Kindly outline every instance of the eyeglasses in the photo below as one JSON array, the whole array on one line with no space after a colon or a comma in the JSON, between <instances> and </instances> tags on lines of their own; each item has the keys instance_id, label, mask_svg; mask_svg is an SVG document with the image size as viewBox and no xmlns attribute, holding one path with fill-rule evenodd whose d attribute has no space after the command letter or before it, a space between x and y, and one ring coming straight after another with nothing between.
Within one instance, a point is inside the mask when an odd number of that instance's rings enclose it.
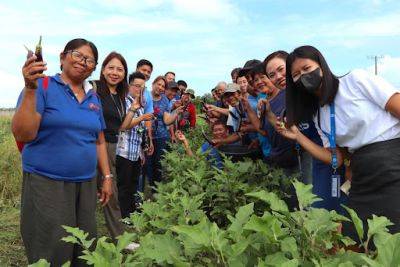
<instances>
[{"instance_id":1,"label":"eyeglasses","mask_svg":"<svg viewBox=\"0 0 400 267\"><path fill-rule=\"evenodd\" d=\"M142 90L146 89L146 86L144 86L137 84L129 84L130 87L134 87Z\"/></svg>"},{"instance_id":2,"label":"eyeglasses","mask_svg":"<svg viewBox=\"0 0 400 267\"><path fill-rule=\"evenodd\" d=\"M92 67L96 66L97 62L92 58L84 56L83 54L78 51L74 50L70 50L70 51L65 52L65 54L70 53L71 53L71 57L74 61L81 62L83 61L87 66L92 68Z\"/></svg>"}]
</instances>

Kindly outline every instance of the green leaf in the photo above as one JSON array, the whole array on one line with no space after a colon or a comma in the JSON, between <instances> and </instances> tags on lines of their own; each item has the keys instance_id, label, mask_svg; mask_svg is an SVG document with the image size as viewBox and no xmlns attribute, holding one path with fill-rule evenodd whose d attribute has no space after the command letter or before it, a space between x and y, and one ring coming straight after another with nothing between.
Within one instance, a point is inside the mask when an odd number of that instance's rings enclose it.
<instances>
[{"instance_id":1,"label":"green leaf","mask_svg":"<svg viewBox=\"0 0 400 267\"><path fill-rule=\"evenodd\" d=\"M179 234L183 234L188 236L193 242L199 245L209 246L207 245L209 245L211 241L210 236L210 222L205 218L204 218L196 225L190 226L186 225L172 226L171 230Z\"/></svg>"},{"instance_id":2,"label":"green leaf","mask_svg":"<svg viewBox=\"0 0 400 267\"><path fill-rule=\"evenodd\" d=\"M72 236L66 236L68 237L63 237L61 240L68 243L76 244L80 244L80 243L76 237Z\"/></svg>"},{"instance_id":3,"label":"green leaf","mask_svg":"<svg viewBox=\"0 0 400 267\"><path fill-rule=\"evenodd\" d=\"M367 235L369 240L374 234L384 233L388 232L388 231L387 227L393 225L393 223L389 221L386 217L373 215L373 218L367 220L368 224L368 233Z\"/></svg>"},{"instance_id":4,"label":"green leaf","mask_svg":"<svg viewBox=\"0 0 400 267\"><path fill-rule=\"evenodd\" d=\"M133 242L134 238L137 235L134 233L130 233L124 232L123 234L118 237L117 236L118 241L117 246L116 248L118 252L122 251L126 246L132 242Z\"/></svg>"},{"instance_id":5,"label":"green leaf","mask_svg":"<svg viewBox=\"0 0 400 267\"><path fill-rule=\"evenodd\" d=\"M314 194L312 192L312 185L310 184L307 185L296 180L292 182L292 183L295 188L297 197L298 199L300 211L307 207L311 206L314 202L322 200L319 198Z\"/></svg>"},{"instance_id":6,"label":"green leaf","mask_svg":"<svg viewBox=\"0 0 400 267\"><path fill-rule=\"evenodd\" d=\"M396 267L400 266L400 233L397 233L393 235L387 235L388 238L387 238L386 242L382 243L376 244L377 248L377 254L378 254L375 260L377 263L382 264L379 266Z\"/></svg>"},{"instance_id":7,"label":"green leaf","mask_svg":"<svg viewBox=\"0 0 400 267\"><path fill-rule=\"evenodd\" d=\"M360 243L362 243L364 238L364 229L362 220L360 219L354 210L350 208L343 205L341 206L346 209L346 210L349 214L352 221L356 229L356 230Z\"/></svg>"},{"instance_id":8,"label":"green leaf","mask_svg":"<svg viewBox=\"0 0 400 267\"><path fill-rule=\"evenodd\" d=\"M50 267L50 263L48 262L44 259L40 259L40 260L35 263L34 263L30 265L27 266L29 267Z\"/></svg>"},{"instance_id":9,"label":"green leaf","mask_svg":"<svg viewBox=\"0 0 400 267\"><path fill-rule=\"evenodd\" d=\"M70 267L71 265L70 261L69 261L65 263L60 267Z\"/></svg>"},{"instance_id":10,"label":"green leaf","mask_svg":"<svg viewBox=\"0 0 400 267\"><path fill-rule=\"evenodd\" d=\"M262 216L264 217L259 217L255 215L252 215L249 221L245 224L244 229L262 233L266 235L270 240L274 240L276 241L278 237L284 234L284 231L283 231L281 222L275 217L270 214L266 213Z\"/></svg>"},{"instance_id":11,"label":"green leaf","mask_svg":"<svg viewBox=\"0 0 400 267\"><path fill-rule=\"evenodd\" d=\"M281 250L284 252L290 252L293 258L298 258L299 256L298 247L296 241L294 237L285 237L281 242Z\"/></svg>"},{"instance_id":12,"label":"green leaf","mask_svg":"<svg viewBox=\"0 0 400 267\"><path fill-rule=\"evenodd\" d=\"M229 231L240 234L242 231L243 225L248 221L250 217L254 212L254 203L250 203L250 204L240 207L234 218L231 216L228 217L229 219L232 223L228 229L228 231Z\"/></svg>"},{"instance_id":13,"label":"green leaf","mask_svg":"<svg viewBox=\"0 0 400 267\"><path fill-rule=\"evenodd\" d=\"M261 266L271 266L290 267L295 267L299 266L299 263L297 259L293 259L291 260L287 258L283 252L277 252L277 253L270 255L267 256L264 264L267 264Z\"/></svg>"},{"instance_id":14,"label":"green leaf","mask_svg":"<svg viewBox=\"0 0 400 267\"><path fill-rule=\"evenodd\" d=\"M272 192L268 192L264 190L261 190L261 191L249 193L245 194L248 196L254 197L263 201L269 204L271 209L275 211L277 211L288 212L288 208L285 202L279 198L276 194Z\"/></svg>"}]
</instances>

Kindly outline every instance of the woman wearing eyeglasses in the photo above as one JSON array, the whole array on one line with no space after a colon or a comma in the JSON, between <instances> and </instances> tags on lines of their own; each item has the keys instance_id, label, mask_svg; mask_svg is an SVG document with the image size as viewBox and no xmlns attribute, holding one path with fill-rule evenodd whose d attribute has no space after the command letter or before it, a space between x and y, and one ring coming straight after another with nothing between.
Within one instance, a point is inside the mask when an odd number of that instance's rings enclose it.
<instances>
[{"instance_id":1,"label":"woman wearing eyeglasses","mask_svg":"<svg viewBox=\"0 0 400 267\"><path fill-rule=\"evenodd\" d=\"M47 78L43 72L47 69L45 62L35 62L35 55L27 59L22 69L25 86L18 100L17 109L12 122L12 131L17 141L26 143L22 151L23 185L21 200L21 233L29 263L33 263L44 257L53 266L60 266L69 260L74 267L83 263L78 260L79 248L72 244L61 241L61 238L67 235L61 225L77 227L88 233L90 237L96 236L96 225L95 216L97 189L95 176L97 165L105 178L102 185L100 200L104 206L111 196L111 177L103 131L105 125L100 102L91 85L86 80L96 68L98 53L95 45L84 39L75 39L68 42L60 56L61 73Z\"/></svg>"}]
</instances>

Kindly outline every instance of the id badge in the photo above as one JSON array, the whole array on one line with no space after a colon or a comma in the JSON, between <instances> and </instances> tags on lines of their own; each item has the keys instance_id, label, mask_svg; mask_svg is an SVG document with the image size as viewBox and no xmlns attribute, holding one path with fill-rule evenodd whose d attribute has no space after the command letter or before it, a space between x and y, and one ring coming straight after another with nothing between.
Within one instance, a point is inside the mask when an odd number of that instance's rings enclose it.
<instances>
[{"instance_id":1,"label":"id badge","mask_svg":"<svg viewBox=\"0 0 400 267\"><path fill-rule=\"evenodd\" d=\"M333 197L340 198L340 193L341 179L340 175L334 174L331 177L332 182L331 187L331 196Z\"/></svg>"},{"instance_id":2,"label":"id badge","mask_svg":"<svg viewBox=\"0 0 400 267\"><path fill-rule=\"evenodd\" d=\"M119 132L118 140L118 144L117 145L119 149L125 149L125 135L126 135L125 131L120 131L122 132Z\"/></svg>"}]
</instances>

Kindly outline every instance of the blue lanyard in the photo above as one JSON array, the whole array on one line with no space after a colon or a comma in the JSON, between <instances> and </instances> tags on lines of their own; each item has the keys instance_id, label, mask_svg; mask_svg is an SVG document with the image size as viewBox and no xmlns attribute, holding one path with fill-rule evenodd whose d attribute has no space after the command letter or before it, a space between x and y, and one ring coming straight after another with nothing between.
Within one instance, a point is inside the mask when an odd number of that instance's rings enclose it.
<instances>
[{"instance_id":1,"label":"blue lanyard","mask_svg":"<svg viewBox=\"0 0 400 267\"><path fill-rule=\"evenodd\" d=\"M334 171L335 174L338 167L338 164L336 146L336 138L335 133L336 135L335 115L335 107L334 103L331 103L330 106L330 121L331 133L329 134L324 131L323 132L327 137L329 139L330 147L332 155L331 164L332 168Z\"/></svg>"}]
</instances>

